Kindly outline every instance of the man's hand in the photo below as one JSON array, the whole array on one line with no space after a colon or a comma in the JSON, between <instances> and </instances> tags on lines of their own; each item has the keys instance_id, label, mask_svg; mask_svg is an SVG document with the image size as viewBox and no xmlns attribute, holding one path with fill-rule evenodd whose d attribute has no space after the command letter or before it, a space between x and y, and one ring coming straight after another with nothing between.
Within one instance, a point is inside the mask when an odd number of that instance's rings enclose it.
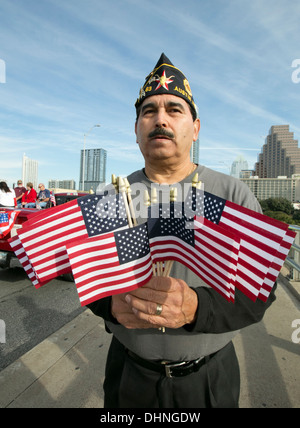
<instances>
[{"instance_id":1,"label":"man's hand","mask_svg":"<svg viewBox=\"0 0 300 428\"><path fill-rule=\"evenodd\" d=\"M142 321L137 318L134 313L132 309L131 305L129 305L125 299L129 294L126 293L122 294L112 295L112 301L111 310L112 314L117 320L121 324L130 329L139 328L152 328L153 326L148 323Z\"/></svg>"},{"instance_id":2,"label":"man's hand","mask_svg":"<svg viewBox=\"0 0 300 428\"><path fill-rule=\"evenodd\" d=\"M156 328L161 327L178 328L186 324L191 324L194 320L198 305L198 301L197 294L182 280L169 277L159 277L154 277L145 285L131 292L120 295L116 295L112 297L112 315L123 325L128 328ZM159 303L162 307L162 311L160 315L155 315Z\"/></svg>"}]
</instances>

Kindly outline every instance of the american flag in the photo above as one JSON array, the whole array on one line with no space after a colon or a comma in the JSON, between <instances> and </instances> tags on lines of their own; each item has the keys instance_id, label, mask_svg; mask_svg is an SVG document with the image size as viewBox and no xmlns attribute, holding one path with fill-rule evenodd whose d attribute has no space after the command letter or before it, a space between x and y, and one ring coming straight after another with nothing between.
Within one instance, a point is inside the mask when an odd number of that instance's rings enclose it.
<instances>
[{"instance_id":1,"label":"american flag","mask_svg":"<svg viewBox=\"0 0 300 428\"><path fill-rule=\"evenodd\" d=\"M1 211L0 212L0 227L4 227L3 228L8 226L9 224L9 217L7 212Z\"/></svg>"},{"instance_id":2,"label":"american flag","mask_svg":"<svg viewBox=\"0 0 300 428\"><path fill-rule=\"evenodd\" d=\"M56 205L56 200L54 194L50 193L50 201L55 208Z\"/></svg>"},{"instance_id":3,"label":"american flag","mask_svg":"<svg viewBox=\"0 0 300 428\"><path fill-rule=\"evenodd\" d=\"M149 235L151 254L154 261L160 261L175 260L185 265L209 285L220 293L229 301L234 301L234 296L236 275L239 246L239 239L232 233L224 229L220 226L213 224L204 218L197 218L192 220L184 215L181 215L182 208L182 204L171 202L170 206L159 204L157 214L148 220ZM152 206L152 213L155 211Z\"/></svg>"},{"instance_id":4,"label":"american flag","mask_svg":"<svg viewBox=\"0 0 300 428\"><path fill-rule=\"evenodd\" d=\"M88 195L53 208L38 215L31 221L26 222L23 228L17 232L22 245L34 270L39 281L44 282L63 274L71 272L71 268L65 246L66 243L76 240L98 235L116 229L127 226L127 219L123 200L120 195L107 196L101 195Z\"/></svg>"},{"instance_id":5,"label":"american flag","mask_svg":"<svg viewBox=\"0 0 300 428\"><path fill-rule=\"evenodd\" d=\"M40 282L35 273L31 265L24 249L18 236L16 234L13 238L9 239L9 242L11 247L22 266L28 277L31 281L35 288L37 289L46 284L48 281L44 282Z\"/></svg>"},{"instance_id":6,"label":"american flag","mask_svg":"<svg viewBox=\"0 0 300 428\"><path fill-rule=\"evenodd\" d=\"M5 211L0 212L0 239L4 238L11 230L13 227L18 216L20 212L21 211L14 210L9 212L3 212Z\"/></svg>"},{"instance_id":7,"label":"american flag","mask_svg":"<svg viewBox=\"0 0 300 428\"><path fill-rule=\"evenodd\" d=\"M273 261L265 278L260 291L258 298L263 301L266 302L282 267L296 236L296 232L289 229L284 237Z\"/></svg>"},{"instance_id":8,"label":"american flag","mask_svg":"<svg viewBox=\"0 0 300 428\"><path fill-rule=\"evenodd\" d=\"M285 237L288 233L288 225L284 223L231 202L210 193L203 191L189 193L189 197L186 202L186 207L190 210L194 209L196 196L196 207L200 207L206 219L215 224L219 225L240 237L240 248L237 268L236 287L244 293L251 299L255 301L257 297L262 298L261 290L265 281L265 279L278 253L282 252L282 246L290 246L283 244Z\"/></svg>"},{"instance_id":9,"label":"american flag","mask_svg":"<svg viewBox=\"0 0 300 428\"><path fill-rule=\"evenodd\" d=\"M80 240L66 245L67 251L69 258L80 301L82 306L106 296L127 292L143 285L149 281L152 275L152 263L147 233L147 226L144 224L142 225L89 238Z\"/></svg>"}]
</instances>

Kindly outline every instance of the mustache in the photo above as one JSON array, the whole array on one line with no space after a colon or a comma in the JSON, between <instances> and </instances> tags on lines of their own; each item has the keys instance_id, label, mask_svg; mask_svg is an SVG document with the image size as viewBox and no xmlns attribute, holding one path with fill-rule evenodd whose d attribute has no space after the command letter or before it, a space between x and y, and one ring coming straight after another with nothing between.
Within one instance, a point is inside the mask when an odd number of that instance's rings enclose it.
<instances>
[{"instance_id":1,"label":"mustache","mask_svg":"<svg viewBox=\"0 0 300 428\"><path fill-rule=\"evenodd\" d=\"M148 134L148 137L151 138L158 136L165 136L171 139L175 138L174 137L174 134L170 131L168 131L164 128L156 128Z\"/></svg>"}]
</instances>

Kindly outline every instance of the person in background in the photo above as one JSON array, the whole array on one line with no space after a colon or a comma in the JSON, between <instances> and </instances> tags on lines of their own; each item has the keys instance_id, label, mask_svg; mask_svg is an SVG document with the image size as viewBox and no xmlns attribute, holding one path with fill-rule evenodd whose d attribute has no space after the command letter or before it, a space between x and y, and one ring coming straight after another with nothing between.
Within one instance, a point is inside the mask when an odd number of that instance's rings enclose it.
<instances>
[{"instance_id":1,"label":"person in background","mask_svg":"<svg viewBox=\"0 0 300 428\"><path fill-rule=\"evenodd\" d=\"M21 208L22 206L22 198L25 193L26 193L26 189L23 185L23 184L22 180L18 180L17 185L14 189L16 197L17 204L18 208Z\"/></svg>"},{"instance_id":2,"label":"person in background","mask_svg":"<svg viewBox=\"0 0 300 428\"><path fill-rule=\"evenodd\" d=\"M11 191L6 182L2 181L1 183L0 181L0 207L15 207L16 203L15 193L12 191Z\"/></svg>"},{"instance_id":3,"label":"person in background","mask_svg":"<svg viewBox=\"0 0 300 428\"><path fill-rule=\"evenodd\" d=\"M46 207L50 200L51 195L49 190L45 188L44 184L40 183L38 187L39 187L40 190L38 194L37 200L41 208L46 208Z\"/></svg>"},{"instance_id":4,"label":"person in background","mask_svg":"<svg viewBox=\"0 0 300 428\"><path fill-rule=\"evenodd\" d=\"M33 187L33 184L30 182L28 182L26 186L27 187L27 191L26 192L22 197L22 206L25 208L35 208L36 206L37 194Z\"/></svg>"}]
</instances>

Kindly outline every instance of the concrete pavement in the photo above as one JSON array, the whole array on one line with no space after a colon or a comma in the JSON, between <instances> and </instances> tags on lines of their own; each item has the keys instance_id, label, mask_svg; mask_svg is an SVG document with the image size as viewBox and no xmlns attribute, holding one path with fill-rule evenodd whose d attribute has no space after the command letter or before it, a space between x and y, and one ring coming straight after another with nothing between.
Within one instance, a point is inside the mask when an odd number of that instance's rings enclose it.
<instances>
[{"instance_id":1,"label":"concrete pavement","mask_svg":"<svg viewBox=\"0 0 300 428\"><path fill-rule=\"evenodd\" d=\"M105 332L103 321L87 310L76 318L10 365L0 372L0 408L103 408L103 383L105 362L111 336ZM241 387L240 408L300 408L300 371L299 366L300 336L299 283L289 283L281 274L278 288L276 302L269 308L262 322L246 328L236 337L234 341L240 364L241 374Z\"/></svg>"}]
</instances>

